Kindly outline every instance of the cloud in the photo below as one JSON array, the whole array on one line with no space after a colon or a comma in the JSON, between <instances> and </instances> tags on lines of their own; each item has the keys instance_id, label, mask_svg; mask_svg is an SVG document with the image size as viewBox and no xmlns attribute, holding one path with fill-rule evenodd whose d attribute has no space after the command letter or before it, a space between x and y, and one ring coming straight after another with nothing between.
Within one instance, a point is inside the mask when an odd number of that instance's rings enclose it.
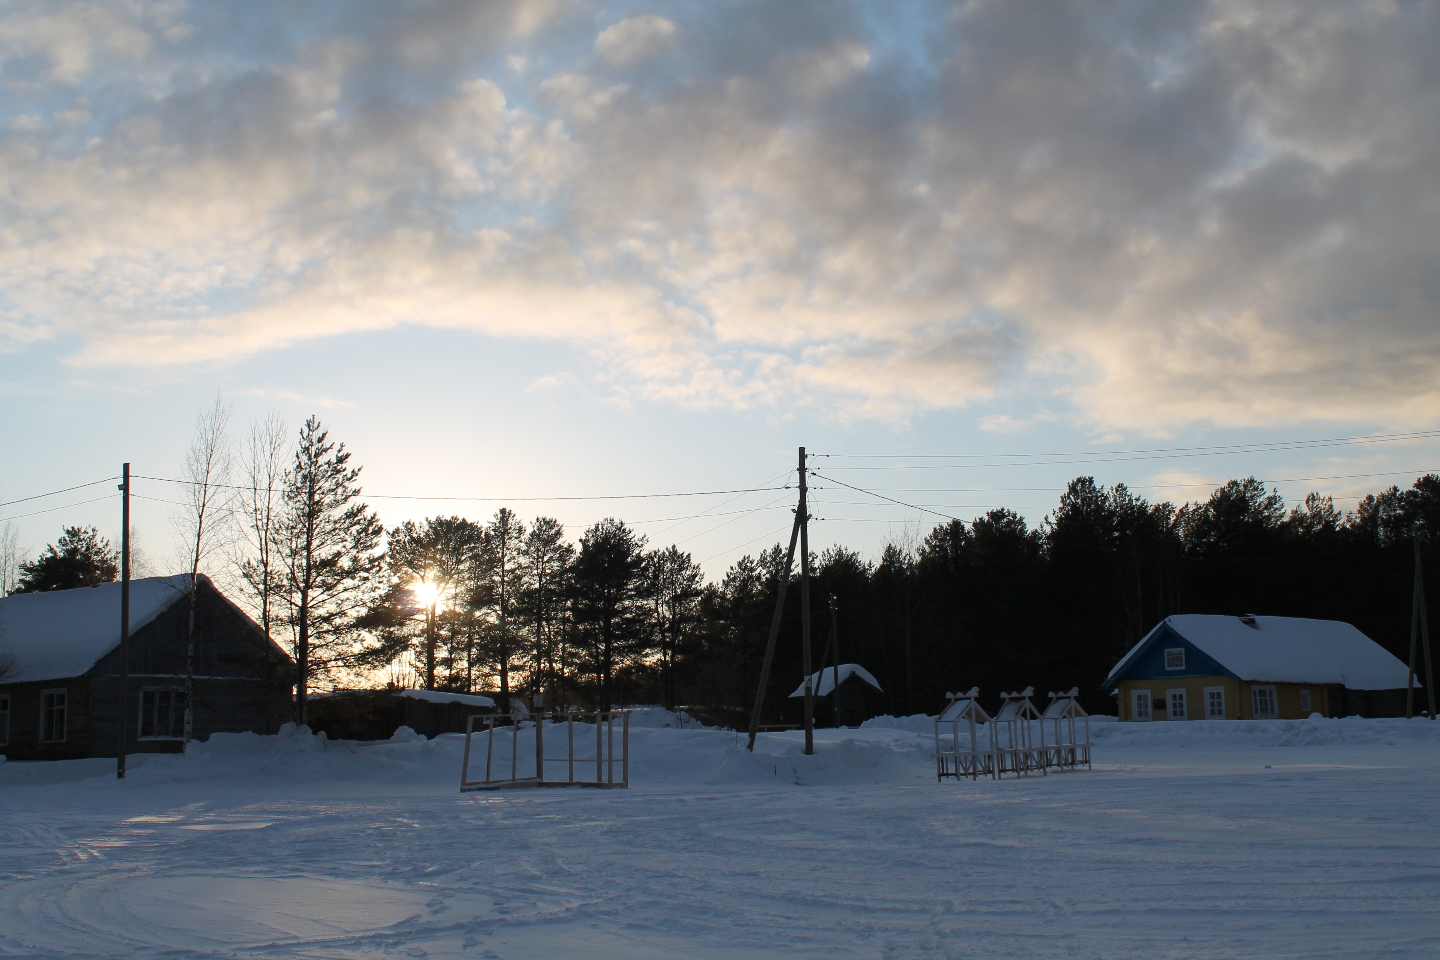
<instances>
[{"instance_id":1,"label":"cloud","mask_svg":"<svg viewBox=\"0 0 1440 960\"><path fill-rule=\"evenodd\" d=\"M625 19L602 30L596 38L594 46L597 53L612 65L629 66L642 62L672 45L676 34L676 25L668 19L655 15L642 15Z\"/></svg>"},{"instance_id":2,"label":"cloud","mask_svg":"<svg viewBox=\"0 0 1440 960\"><path fill-rule=\"evenodd\" d=\"M49 338L75 342L74 365L211 363L339 333L423 324L580 345L621 395L699 407L816 404L851 415L893 418L1029 392L1065 398L1096 428L1163 431L1183 423L1262 424L1302 420L1434 422L1440 414L1440 55L1440 9L1433 4L1310 0L1017 4L695 4L634 16L583 1L451 3L257 4L251 6L11 3L0 14L0 90L9 120L0 137L0 349L20 353Z\"/></svg>"}]
</instances>

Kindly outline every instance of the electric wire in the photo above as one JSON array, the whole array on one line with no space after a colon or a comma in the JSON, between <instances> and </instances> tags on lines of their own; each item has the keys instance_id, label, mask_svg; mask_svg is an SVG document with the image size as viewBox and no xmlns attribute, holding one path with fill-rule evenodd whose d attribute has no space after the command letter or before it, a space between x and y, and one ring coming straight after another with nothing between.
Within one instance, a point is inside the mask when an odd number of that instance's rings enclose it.
<instances>
[{"instance_id":1,"label":"electric wire","mask_svg":"<svg viewBox=\"0 0 1440 960\"><path fill-rule=\"evenodd\" d=\"M769 533L763 534L737 546L716 553L698 562L701 566L711 560L729 553L733 553L758 541L763 540L781 533L790 528L791 524L787 524Z\"/></svg>"},{"instance_id":2,"label":"electric wire","mask_svg":"<svg viewBox=\"0 0 1440 960\"><path fill-rule=\"evenodd\" d=\"M25 514L12 517L6 517L5 520L16 520L48 513L69 509L80 506L109 500L121 496L117 493L114 494L75 503L40 510Z\"/></svg>"},{"instance_id":3,"label":"electric wire","mask_svg":"<svg viewBox=\"0 0 1440 960\"><path fill-rule=\"evenodd\" d=\"M1394 442L1422 439L1440 439L1440 429L1391 434L1381 434L1307 440L1292 440L1254 443L1166 448L1145 448L1133 450L1079 451L1037 453L940 454L810 454L815 457L857 459L977 459L1091 456L1125 456L1145 454L1210 455L1231 453L1279 451L1357 444Z\"/></svg>"},{"instance_id":4,"label":"electric wire","mask_svg":"<svg viewBox=\"0 0 1440 960\"><path fill-rule=\"evenodd\" d=\"M465 501L488 502L539 502L617 500L738 494L784 489L784 487L758 487L722 490L616 495L525 497L387 495L381 494L363 494L362 498L368 500ZM132 479L139 479L178 484L190 484L192 481L132 474ZM249 491L256 488L231 484L209 484L214 487ZM283 492L273 488L259 488L258 492Z\"/></svg>"},{"instance_id":5,"label":"electric wire","mask_svg":"<svg viewBox=\"0 0 1440 960\"><path fill-rule=\"evenodd\" d=\"M869 495L909 509L921 511L943 517L949 520L960 522L959 518L938 511L897 500L869 490L851 485L835 479L813 474L828 482L836 483L849 489Z\"/></svg>"},{"instance_id":6,"label":"electric wire","mask_svg":"<svg viewBox=\"0 0 1440 960\"><path fill-rule=\"evenodd\" d=\"M120 479L119 477L108 477L100 480L65 488L6 502L0 503L0 507L4 507L69 492Z\"/></svg>"}]
</instances>

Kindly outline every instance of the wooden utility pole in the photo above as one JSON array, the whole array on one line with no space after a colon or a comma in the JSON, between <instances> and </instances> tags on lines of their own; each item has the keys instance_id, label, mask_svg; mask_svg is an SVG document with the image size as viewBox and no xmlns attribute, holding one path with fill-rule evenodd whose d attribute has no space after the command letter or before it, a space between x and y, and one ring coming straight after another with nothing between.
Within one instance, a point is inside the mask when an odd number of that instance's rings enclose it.
<instances>
[{"instance_id":1,"label":"wooden utility pole","mask_svg":"<svg viewBox=\"0 0 1440 960\"><path fill-rule=\"evenodd\" d=\"M1417 639L1423 647L1424 671L1424 687L1427 695L1428 715L1432 720L1436 719L1436 708L1430 646L1428 634L1428 617L1425 599L1421 552L1419 538L1415 537L1412 542L1414 549L1414 577L1411 624L1411 636L1407 688L1406 717L1413 717L1414 692L1417 662Z\"/></svg>"},{"instance_id":2,"label":"wooden utility pole","mask_svg":"<svg viewBox=\"0 0 1440 960\"><path fill-rule=\"evenodd\" d=\"M123 463L121 491L122 495L121 572L120 617L120 668L117 743L117 778L122 779L126 776L126 756L128 725L128 674L129 670L130 596L130 463Z\"/></svg>"},{"instance_id":3,"label":"wooden utility pole","mask_svg":"<svg viewBox=\"0 0 1440 960\"><path fill-rule=\"evenodd\" d=\"M814 754L813 721L814 694L812 676L812 666L809 583L810 577L810 555L808 547L808 513L805 447L799 447L799 510L797 516L800 522L802 653L804 677L804 725L805 739L804 754L810 755Z\"/></svg>"},{"instance_id":4,"label":"wooden utility pole","mask_svg":"<svg viewBox=\"0 0 1440 960\"><path fill-rule=\"evenodd\" d=\"M766 650L750 722L747 749L753 752L763 707L764 698L782 616L801 523L801 514L797 509L783 569L780 573L777 601L768 637Z\"/></svg>"},{"instance_id":5,"label":"wooden utility pole","mask_svg":"<svg viewBox=\"0 0 1440 960\"><path fill-rule=\"evenodd\" d=\"M828 604L830 615L830 635L827 647L833 653L832 684L832 719L836 727L841 726L840 722L838 689L839 685L838 667L839 659L836 597L832 594L829 598Z\"/></svg>"}]
</instances>

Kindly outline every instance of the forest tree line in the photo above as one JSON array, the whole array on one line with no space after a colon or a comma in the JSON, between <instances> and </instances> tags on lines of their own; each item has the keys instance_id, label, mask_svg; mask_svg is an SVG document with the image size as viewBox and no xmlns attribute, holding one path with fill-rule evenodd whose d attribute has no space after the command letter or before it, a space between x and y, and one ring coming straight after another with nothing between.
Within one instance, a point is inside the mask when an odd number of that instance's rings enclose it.
<instances>
[{"instance_id":1,"label":"forest tree line","mask_svg":"<svg viewBox=\"0 0 1440 960\"><path fill-rule=\"evenodd\" d=\"M704 711L709 719L746 723L786 558L782 544L736 561L718 583L708 583L692 557L674 546L655 547L619 518L602 519L572 542L558 520L543 515L527 522L505 507L485 521L440 515L386 529L362 497L359 467L313 416L292 444L274 418L254 427L240 455L229 452L225 410L218 405L202 422L187 462L185 506L177 516L186 572L201 571L239 592L264 630L296 656L297 716L303 722L309 690L363 683L524 696L543 691L551 704L658 703ZM1440 476L1366 496L1348 513L1316 493L1294 509L1254 477L1229 481L1202 501L1177 506L1076 477L1038 528L1008 508L936 526L910 549L892 542L874 562L838 545L812 557L811 617L816 668L833 625L840 662L859 662L877 677L893 714L935 712L947 691L978 685L987 696L1033 684L1038 692L1079 685L1091 711L1114 712L1099 684L1115 661L1157 622L1175 613L1265 614L1346 620L1404 659L1408 644L1415 541L1425 553L1440 533ZM16 590L56 589L116 578L115 549L92 529L67 528L64 536L20 569ZM801 681L800 590L789 589L764 722L792 719L787 695Z\"/></svg>"}]
</instances>

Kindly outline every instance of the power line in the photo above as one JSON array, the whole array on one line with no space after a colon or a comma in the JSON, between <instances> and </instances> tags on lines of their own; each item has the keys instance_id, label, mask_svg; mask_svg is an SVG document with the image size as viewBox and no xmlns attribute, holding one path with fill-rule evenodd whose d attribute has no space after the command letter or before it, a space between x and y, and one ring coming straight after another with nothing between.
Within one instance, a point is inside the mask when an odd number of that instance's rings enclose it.
<instances>
[{"instance_id":1,"label":"power line","mask_svg":"<svg viewBox=\"0 0 1440 960\"><path fill-rule=\"evenodd\" d=\"M487 502L538 502L616 500L741 494L785 489L789 487L761 486L763 487L721 490L615 495L532 497L434 496L363 494L363 498L369 500L462 501ZM134 475L133 479L139 479L178 484L190 484L190 481L139 475ZM230 484L209 484L213 487L242 490L257 490L253 487ZM258 488L259 492L282 492L271 488Z\"/></svg>"},{"instance_id":2,"label":"power line","mask_svg":"<svg viewBox=\"0 0 1440 960\"><path fill-rule=\"evenodd\" d=\"M832 482L848 488L909 509L917 510L943 517L949 520L960 522L958 518L937 511L907 503L861 488L827 477L820 477L828 482Z\"/></svg>"},{"instance_id":3,"label":"power line","mask_svg":"<svg viewBox=\"0 0 1440 960\"><path fill-rule=\"evenodd\" d=\"M115 481L118 477L112 477L107 478L28 497L1 503L0 507L3 507L73 491L100 484Z\"/></svg>"},{"instance_id":4,"label":"power line","mask_svg":"<svg viewBox=\"0 0 1440 960\"><path fill-rule=\"evenodd\" d=\"M734 547L723 550L698 562L702 565L716 558L743 548L756 542L779 534L790 528L791 524L788 523L775 530L752 539Z\"/></svg>"},{"instance_id":5,"label":"power line","mask_svg":"<svg viewBox=\"0 0 1440 960\"><path fill-rule=\"evenodd\" d=\"M1440 429L1405 433L1372 435L1309 440L1295 440L1238 444L1168 448L1147 448L1134 450L1080 451L1037 453L936 454L811 454L816 457L855 459L977 459L1055 457L1129 456L1147 454L1208 455L1279 450L1302 449L1341 445L1392 442L1420 439L1440 439Z\"/></svg>"},{"instance_id":6,"label":"power line","mask_svg":"<svg viewBox=\"0 0 1440 960\"><path fill-rule=\"evenodd\" d=\"M5 518L7 520L16 520L52 512L69 509L80 506L98 502L110 500L116 496L113 494L81 502L49 508L18 516Z\"/></svg>"}]
</instances>

